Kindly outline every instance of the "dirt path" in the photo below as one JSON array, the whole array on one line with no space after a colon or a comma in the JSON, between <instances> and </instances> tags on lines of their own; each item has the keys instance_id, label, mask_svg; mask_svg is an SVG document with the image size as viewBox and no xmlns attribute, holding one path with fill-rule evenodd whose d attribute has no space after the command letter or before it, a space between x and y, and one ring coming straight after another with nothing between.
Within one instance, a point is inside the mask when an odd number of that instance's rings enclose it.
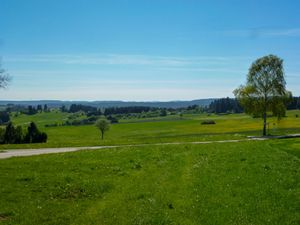
<instances>
[{"instance_id":1,"label":"dirt path","mask_svg":"<svg viewBox=\"0 0 300 225\"><path fill-rule=\"evenodd\" d=\"M190 144L203 144L220 143L224 143L237 142L253 140L266 140L262 138L251 138L253 139L232 140L211 141L195 142L181 142L165 143L143 144L124 145L112 146L97 146L77 147L73 147L53 148L31 149L17 149L3 150L3 152L0 152L0 159L4 159L14 157L20 157L38 155L46 154L59 153L71 152L83 150L87 150L106 149L110 148L129 147L150 146L158 146L169 145Z\"/></svg>"}]
</instances>

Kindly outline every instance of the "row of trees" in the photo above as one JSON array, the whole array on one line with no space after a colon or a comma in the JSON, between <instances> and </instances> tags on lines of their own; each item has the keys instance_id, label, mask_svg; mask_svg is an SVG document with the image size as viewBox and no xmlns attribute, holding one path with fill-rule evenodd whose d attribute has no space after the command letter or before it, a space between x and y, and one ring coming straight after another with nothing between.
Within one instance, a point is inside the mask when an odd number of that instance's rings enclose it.
<instances>
[{"instance_id":1,"label":"row of trees","mask_svg":"<svg viewBox=\"0 0 300 225\"><path fill-rule=\"evenodd\" d=\"M293 97L287 106L287 109L290 110L296 109L300 109L300 97Z\"/></svg>"},{"instance_id":2,"label":"row of trees","mask_svg":"<svg viewBox=\"0 0 300 225\"><path fill-rule=\"evenodd\" d=\"M244 112L244 110L238 99L234 98L232 98L226 97L228 98L223 98L215 100L212 102L210 104L208 108L204 108L204 111L220 114L218 113L240 113ZM290 110L300 109L300 97L293 97L286 101L285 104L287 109Z\"/></svg>"},{"instance_id":3,"label":"row of trees","mask_svg":"<svg viewBox=\"0 0 300 225\"><path fill-rule=\"evenodd\" d=\"M104 115L119 114L137 113L139 113L153 111L157 110L158 108L142 106L130 106L126 107L115 107L105 108L104 113Z\"/></svg>"},{"instance_id":4,"label":"row of trees","mask_svg":"<svg viewBox=\"0 0 300 225\"><path fill-rule=\"evenodd\" d=\"M223 98L215 100L212 102L210 104L207 110L207 111L219 114L220 113L239 113L243 112L243 108L242 107L237 100L238 99L234 99L227 97L228 98Z\"/></svg>"},{"instance_id":5,"label":"row of trees","mask_svg":"<svg viewBox=\"0 0 300 225\"><path fill-rule=\"evenodd\" d=\"M43 132L39 131L35 123L31 122L27 128L26 132L24 132L23 128L20 126L15 127L10 121L5 128L0 128L0 143L5 144L10 144L31 143L39 143L46 142L47 140L47 134Z\"/></svg>"},{"instance_id":6,"label":"row of trees","mask_svg":"<svg viewBox=\"0 0 300 225\"><path fill-rule=\"evenodd\" d=\"M43 105L39 105L35 106L29 105L28 106L20 105L8 104L6 110L8 112L18 112L29 115L33 115L38 113L41 112L49 112L49 108L48 108L47 104Z\"/></svg>"},{"instance_id":7,"label":"row of trees","mask_svg":"<svg viewBox=\"0 0 300 225\"><path fill-rule=\"evenodd\" d=\"M35 106L37 107L30 105L28 106L27 109L22 110L22 113L30 115L32 115L36 114L40 112L48 112L48 107L46 103L44 106L40 105Z\"/></svg>"},{"instance_id":8,"label":"row of trees","mask_svg":"<svg viewBox=\"0 0 300 225\"><path fill-rule=\"evenodd\" d=\"M111 115L125 115L158 112L157 116L165 116L169 113L173 114L176 113L187 112L191 111L195 112L199 112L218 113L216 114L225 113L240 113L244 112L244 108L242 106L240 102L237 98L232 98L226 97L228 98L223 98L217 99L210 103L210 105L206 107L203 107L196 105L189 106L185 108L178 108L176 109L172 108L166 109L168 108L162 108L139 106L114 107L105 108L102 114L101 110L94 107L89 106L72 104L69 110L68 110L63 106L64 111L67 112L73 113L81 111L86 113L88 117L89 116L93 116L97 115L98 116L103 114L113 123L118 121ZM300 109L300 97L293 97L291 101L286 102L288 109Z\"/></svg>"},{"instance_id":9,"label":"row of trees","mask_svg":"<svg viewBox=\"0 0 300 225\"><path fill-rule=\"evenodd\" d=\"M98 108L90 106L79 104L73 104L69 107L68 111L65 106L63 106L61 107L61 111L66 111L70 113L75 113L81 111L86 112L84 113L96 112L100 112L101 115L101 110L98 109Z\"/></svg>"}]
</instances>

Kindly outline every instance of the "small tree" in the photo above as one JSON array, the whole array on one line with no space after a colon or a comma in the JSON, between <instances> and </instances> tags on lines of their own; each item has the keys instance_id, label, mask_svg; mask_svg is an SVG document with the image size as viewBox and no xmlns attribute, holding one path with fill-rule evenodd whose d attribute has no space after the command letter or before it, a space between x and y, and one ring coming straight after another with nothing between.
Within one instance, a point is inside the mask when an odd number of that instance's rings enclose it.
<instances>
[{"instance_id":1,"label":"small tree","mask_svg":"<svg viewBox=\"0 0 300 225\"><path fill-rule=\"evenodd\" d=\"M240 86L238 89L234 90L234 94L244 109L246 113L263 118L263 135L266 136L267 117L267 113L270 112L279 119L285 115L286 109L286 105L291 97L291 93L286 90L286 84L284 76L283 64L283 60L273 55L269 55L258 59L251 65L247 78L247 82L245 86Z\"/></svg>"},{"instance_id":2,"label":"small tree","mask_svg":"<svg viewBox=\"0 0 300 225\"><path fill-rule=\"evenodd\" d=\"M5 141L4 136L5 132L5 128L0 127L0 142L1 144L5 143L4 139Z\"/></svg>"},{"instance_id":3,"label":"small tree","mask_svg":"<svg viewBox=\"0 0 300 225\"><path fill-rule=\"evenodd\" d=\"M4 124L10 121L10 116L8 112L6 111L1 111L0 114L0 125Z\"/></svg>"},{"instance_id":4,"label":"small tree","mask_svg":"<svg viewBox=\"0 0 300 225\"><path fill-rule=\"evenodd\" d=\"M110 124L108 120L104 119L101 119L97 120L95 124L98 129L99 129L101 133L101 137L103 141L104 136L104 133L109 130L110 126Z\"/></svg>"},{"instance_id":5,"label":"small tree","mask_svg":"<svg viewBox=\"0 0 300 225\"><path fill-rule=\"evenodd\" d=\"M38 112L42 112L43 110L42 105L37 105L37 110Z\"/></svg>"},{"instance_id":6,"label":"small tree","mask_svg":"<svg viewBox=\"0 0 300 225\"><path fill-rule=\"evenodd\" d=\"M6 144L15 143L16 135L16 130L12 123L13 122L9 122L6 127L5 129L4 136L4 143Z\"/></svg>"},{"instance_id":7,"label":"small tree","mask_svg":"<svg viewBox=\"0 0 300 225\"><path fill-rule=\"evenodd\" d=\"M47 112L48 111L48 107L47 104L44 104L44 112Z\"/></svg>"},{"instance_id":8,"label":"small tree","mask_svg":"<svg viewBox=\"0 0 300 225\"><path fill-rule=\"evenodd\" d=\"M22 143L23 141L23 130L21 126L17 126L15 129L15 143L18 144Z\"/></svg>"},{"instance_id":9,"label":"small tree","mask_svg":"<svg viewBox=\"0 0 300 225\"><path fill-rule=\"evenodd\" d=\"M33 122L31 122L27 129L27 134L25 135L24 142L29 143L39 143L46 142L47 140L47 134L43 132L40 132L37 127L35 123Z\"/></svg>"}]
</instances>

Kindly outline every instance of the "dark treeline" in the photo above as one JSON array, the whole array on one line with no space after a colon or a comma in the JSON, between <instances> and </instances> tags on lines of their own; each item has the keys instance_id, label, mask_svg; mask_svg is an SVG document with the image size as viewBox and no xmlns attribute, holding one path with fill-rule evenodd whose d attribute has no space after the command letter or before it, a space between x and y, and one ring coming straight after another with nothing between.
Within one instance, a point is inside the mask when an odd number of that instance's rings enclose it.
<instances>
[{"instance_id":1,"label":"dark treeline","mask_svg":"<svg viewBox=\"0 0 300 225\"><path fill-rule=\"evenodd\" d=\"M111 107L103 109L103 114L106 116L112 115L135 114L152 112L156 111L160 111L162 116L167 114L167 112L175 113L177 112L179 113L186 110L189 111L205 112L221 114L219 113L242 113L244 110L236 99L227 97L228 98L223 98L217 99L211 102L208 107L205 107L196 105L188 106L188 107L173 109L175 108L163 108L143 106L138 106L116 107ZM72 113L80 111L87 113L87 115L102 115L101 109L97 109L96 107L81 105L72 104L68 111L64 106L62 111L70 112ZM293 97L292 102L286 107L289 109L300 109L300 97Z\"/></svg>"},{"instance_id":2,"label":"dark treeline","mask_svg":"<svg viewBox=\"0 0 300 225\"><path fill-rule=\"evenodd\" d=\"M208 111L210 112L219 114L220 113L240 113L244 111L236 99L234 99L227 97L228 98L223 98L215 100L209 104Z\"/></svg>"},{"instance_id":3,"label":"dark treeline","mask_svg":"<svg viewBox=\"0 0 300 225\"><path fill-rule=\"evenodd\" d=\"M287 109L289 110L296 109L300 109L300 97L293 97L290 103L288 104Z\"/></svg>"},{"instance_id":4,"label":"dark treeline","mask_svg":"<svg viewBox=\"0 0 300 225\"><path fill-rule=\"evenodd\" d=\"M78 104L72 104L69 108L68 112L73 113L77 112L82 111L86 113L91 112L97 112L101 110L98 110L98 108L91 106L84 105Z\"/></svg>"},{"instance_id":5,"label":"dark treeline","mask_svg":"<svg viewBox=\"0 0 300 225\"><path fill-rule=\"evenodd\" d=\"M241 113L245 111L243 109L236 99L230 98L226 97L228 98L223 98L215 100L212 102L210 104L207 110L210 112L215 113ZM300 109L300 97L293 97L291 101L287 106L287 109L290 110Z\"/></svg>"},{"instance_id":6,"label":"dark treeline","mask_svg":"<svg viewBox=\"0 0 300 225\"><path fill-rule=\"evenodd\" d=\"M106 108L104 111L104 115L121 114L135 113L139 113L153 111L160 109L158 108L142 106L130 106L128 107L114 107Z\"/></svg>"},{"instance_id":7,"label":"dark treeline","mask_svg":"<svg viewBox=\"0 0 300 225\"><path fill-rule=\"evenodd\" d=\"M10 121L5 128L1 128L0 131L0 143L5 144L10 144L31 143L39 143L46 142L47 140L47 134L43 132L39 131L35 123L31 122L27 128L26 132L24 132L21 126L19 126L15 127Z\"/></svg>"},{"instance_id":8,"label":"dark treeline","mask_svg":"<svg viewBox=\"0 0 300 225\"><path fill-rule=\"evenodd\" d=\"M37 105L36 107L31 105L30 104L27 108L27 109L20 111L25 114L32 115L36 114L40 112L48 112L48 107L47 105L41 106L43 105Z\"/></svg>"},{"instance_id":9,"label":"dark treeline","mask_svg":"<svg viewBox=\"0 0 300 225\"><path fill-rule=\"evenodd\" d=\"M32 105L25 106L19 105L8 105L8 107L6 109L7 112L20 112L24 114L31 115L38 114L36 113L43 112L48 112L49 110L47 105L45 103L44 107L43 105L32 106Z\"/></svg>"}]
</instances>

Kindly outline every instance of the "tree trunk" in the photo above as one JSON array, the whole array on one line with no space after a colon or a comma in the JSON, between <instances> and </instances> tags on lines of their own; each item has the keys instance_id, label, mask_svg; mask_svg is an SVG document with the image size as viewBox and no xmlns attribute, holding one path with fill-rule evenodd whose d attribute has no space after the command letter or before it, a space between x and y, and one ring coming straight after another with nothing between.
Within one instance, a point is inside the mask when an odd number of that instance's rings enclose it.
<instances>
[{"instance_id":1,"label":"tree trunk","mask_svg":"<svg viewBox=\"0 0 300 225\"><path fill-rule=\"evenodd\" d=\"M264 112L263 119L263 136L266 136L266 132L267 120L267 114L268 113Z\"/></svg>"},{"instance_id":2,"label":"tree trunk","mask_svg":"<svg viewBox=\"0 0 300 225\"><path fill-rule=\"evenodd\" d=\"M263 122L263 136L266 136L267 134L266 130L267 124L267 90L265 90L264 97L264 107Z\"/></svg>"},{"instance_id":3,"label":"tree trunk","mask_svg":"<svg viewBox=\"0 0 300 225\"><path fill-rule=\"evenodd\" d=\"M104 134L104 132L101 132L102 136L102 140L103 140Z\"/></svg>"}]
</instances>

